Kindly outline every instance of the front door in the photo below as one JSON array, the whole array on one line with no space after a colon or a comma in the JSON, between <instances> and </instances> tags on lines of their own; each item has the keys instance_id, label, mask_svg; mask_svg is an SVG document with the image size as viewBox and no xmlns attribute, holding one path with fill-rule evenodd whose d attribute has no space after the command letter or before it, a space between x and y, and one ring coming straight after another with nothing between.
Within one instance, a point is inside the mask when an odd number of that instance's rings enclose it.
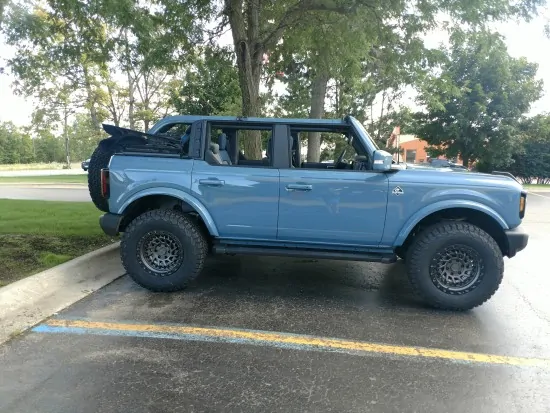
<instances>
[{"instance_id":1,"label":"front door","mask_svg":"<svg viewBox=\"0 0 550 413\"><path fill-rule=\"evenodd\" d=\"M385 174L366 171L359 171L328 169L283 169L280 173L280 194L278 240L287 241L302 241L321 244L374 246L379 244L384 230L388 192L388 180Z\"/></svg>"}]
</instances>

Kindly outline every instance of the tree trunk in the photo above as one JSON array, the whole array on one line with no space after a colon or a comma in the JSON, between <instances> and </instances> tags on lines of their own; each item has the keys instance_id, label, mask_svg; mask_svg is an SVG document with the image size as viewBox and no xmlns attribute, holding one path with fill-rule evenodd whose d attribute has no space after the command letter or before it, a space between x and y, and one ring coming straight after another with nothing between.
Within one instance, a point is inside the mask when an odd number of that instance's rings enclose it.
<instances>
[{"instance_id":1,"label":"tree trunk","mask_svg":"<svg viewBox=\"0 0 550 413\"><path fill-rule=\"evenodd\" d=\"M64 111L64 119L63 132L65 141L66 163L67 169L71 169L70 152L69 142L68 129L68 116L69 116L66 104L65 102Z\"/></svg>"},{"instance_id":2,"label":"tree trunk","mask_svg":"<svg viewBox=\"0 0 550 413\"><path fill-rule=\"evenodd\" d=\"M226 10L231 28L239 75L239 81L242 97L242 116L247 117L257 117L261 113L259 93L261 69L264 46L260 40L259 20L260 10L260 0L249 0L243 11L243 0L225 0ZM245 154L248 159L262 159L261 137L259 131L250 131L246 135L243 145Z\"/></svg>"},{"instance_id":3,"label":"tree trunk","mask_svg":"<svg viewBox=\"0 0 550 413\"><path fill-rule=\"evenodd\" d=\"M84 78L85 86L87 94L87 102L90 114L92 125L94 129L101 130L101 126L99 120L96 107L96 102L95 95L92 89L91 80L89 74L88 68L87 68L85 63L82 64L84 74Z\"/></svg>"},{"instance_id":4,"label":"tree trunk","mask_svg":"<svg viewBox=\"0 0 550 413\"><path fill-rule=\"evenodd\" d=\"M328 75L325 73L320 73L313 79L311 93L311 98L310 119L321 119L324 115L324 106L328 80ZM309 132L308 137L308 143L307 162L319 162L320 158L321 132Z\"/></svg>"},{"instance_id":5,"label":"tree trunk","mask_svg":"<svg viewBox=\"0 0 550 413\"><path fill-rule=\"evenodd\" d=\"M110 84L110 79L105 79L107 86L108 94L109 92L110 105L108 108L112 116L116 127L120 126L120 117L118 112L117 109L114 98L114 92L111 82Z\"/></svg>"},{"instance_id":6,"label":"tree trunk","mask_svg":"<svg viewBox=\"0 0 550 413\"><path fill-rule=\"evenodd\" d=\"M461 156L463 163L464 166L468 168L469 167L470 159L469 155L465 154L462 154Z\"/></svg>"},{"instance_id":7,"label":"tree trunk","mask_svg":"<svg viewBox=\"0 0 550 413\"><path fill-rule=\"evenodd\" d=\"M131 75L129 68L128 68L127 72L128 80L128 84L129 102L128 111L129 125L130 129L135 129L134 112L134 80Z\"/></svg>"},{"instance_id":8,"label":"tree trunk","mask_svg":"<svg viewBox=\"0 0 550 413\"><path fill-rule=\"evenodd\" d=\"M261 63L258 61L254 61L249 52L249 48L246 41L241 41L238 47L237 56L237 63L239 71L239 80L242 97L242 115L245 117L259 117L261 112L259 95ZM245 135L245 139L243 143L244 151L247 158L257 160L262 159L261 135L259 131L248 131Z\"/></svg>"},{"instance_id":9,"label":"tree trunk","mask_svg":"<svg viewBox=\"0 0 550 413\"><path fill-rule=\"evenodd\" d=\"M128 90L129 96L128 107L128 111L129 129L135 129L134 114L134 79L131 74L131 56L129 48L128 39L128 35L127 30L124 30L125 49L126 55L126 63L125 65L128 82Z\"/></svg>"}]
</instances>

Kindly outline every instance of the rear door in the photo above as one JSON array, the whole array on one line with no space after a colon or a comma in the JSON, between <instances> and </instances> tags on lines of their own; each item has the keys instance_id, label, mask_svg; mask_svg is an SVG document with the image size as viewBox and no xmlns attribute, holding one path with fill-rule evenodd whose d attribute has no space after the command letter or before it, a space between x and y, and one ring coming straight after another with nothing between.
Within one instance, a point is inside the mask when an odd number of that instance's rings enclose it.
<instances>
[{"instance_id":1,"label":"rear door","mask_svg":"<svg viewBox=\"0 0 550 413\"><path fill-rule=\"evenodd\" d=\"M279 188L279 170L272 165L272 160L267 157L267 141L273 133L273 125L265 124L252 126L243 122L218 124L214 123L207 123L207 140L202 158L195 161L192 176L192 193L209 211L218 229L221 239L250 239L275 240L277 231ZM223 133L227 136L236 136L232 143L244 147L244 140L251 138L250 130L255 130L264 136L261 156L241 151L241 165L238 156L230 156L231 162L220 164L219 159L226 158L224 151L230 154L237 154L237 150L223 143L222 148L216 146L222 141L219 136Z\"/></svg>"}]
</instances>

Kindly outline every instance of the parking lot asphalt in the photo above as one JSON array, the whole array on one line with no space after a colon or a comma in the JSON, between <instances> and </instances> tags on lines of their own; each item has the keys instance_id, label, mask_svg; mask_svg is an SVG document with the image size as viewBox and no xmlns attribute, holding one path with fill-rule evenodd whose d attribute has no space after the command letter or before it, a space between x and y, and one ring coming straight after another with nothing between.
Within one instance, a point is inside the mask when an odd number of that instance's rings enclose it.
<instances>
[{"instance_id":1,"label":"parking lot asphalt","mask_svg":"<svg viewBox=\"0 0 550 413\"><path fill-rule=\"evenodd\" d=\"M221 257L209 259L205 273L183 293L155 294L142 289L125 276L0 347L0 412L272 412L548 412L550 401L550 276L545 256L550 235L550 194L530 194L524 226L530 234L529 247L507 262L502 287L488 303L469 312L457 313L429 309L411 293L402 262L390 265L278 258L240 257Z\"/></svg>"}]
</instances>

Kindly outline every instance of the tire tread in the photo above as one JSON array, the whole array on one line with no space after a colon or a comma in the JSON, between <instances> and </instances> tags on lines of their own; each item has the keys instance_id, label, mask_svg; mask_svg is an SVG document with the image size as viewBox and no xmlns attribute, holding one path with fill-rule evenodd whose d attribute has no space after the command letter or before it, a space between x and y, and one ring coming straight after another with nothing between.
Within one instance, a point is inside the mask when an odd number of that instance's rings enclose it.
<instances>
[{"instance_id":1,"label":"tire tread","mask_svg":"<svg viewBox=\"0 0 550 413\"><path fill-rule=\"evenodd\" d=\"M153 284L145 284L137 277L132 277L136 283L149 290L157 292L172 292L182 290L201 273L208 253L208 244L206 238L198 225L189 217L182 213L168 209L156 209L144 213L133 220L128 226L122 237L121 244L121 257L124 268L131 275L131 261L133 258L128 254L136 254L127 247L128 241L139 227L150 220L162 220L183 230L186 236L192 240L196 260L194 268L186 275L183 281L167 286L156 286Z\"/></svg>"},{"instance_id":2,"label":"tire tread","mask_svg":"<svg viewBox=\"0 0 550 413\"><path fill-rule=\"evenodd\" d=\"M504 265L500 248L495 240L487 233L475 225L465 222L442 222L433 225L427 228L417 236L408 250L407 258L408 268L408 277L413 290L416 294L436 308L451 310L457 310L464 311L472 309L481 305L491 298L498 289L503 279ZM474 303L461 306L448 304L439 299L428 296L420 285L418 277L424 270L422 267L422 251L430 245L437 242L441 237L455 234L462 235L465 233L482 240L490 249L495 257L501 257L496 260L498 274L496 282L491 289L488 289L481 299Z\"/></svg>"},{"instance_id":3,"label":"tire tread","mask_svg":"<svg viewBox=\"0 0 550 413\"><path fill-rule=\"evenodd\" d=\"M98 146L94 151L90 159L88 170L88 190L93 203L100 211L108 212L109 210L108 200L103 197L101 193L101 169L106 168L112 155L111 151L107 152L103 150Z\"/></svg>"}]
</instances>

